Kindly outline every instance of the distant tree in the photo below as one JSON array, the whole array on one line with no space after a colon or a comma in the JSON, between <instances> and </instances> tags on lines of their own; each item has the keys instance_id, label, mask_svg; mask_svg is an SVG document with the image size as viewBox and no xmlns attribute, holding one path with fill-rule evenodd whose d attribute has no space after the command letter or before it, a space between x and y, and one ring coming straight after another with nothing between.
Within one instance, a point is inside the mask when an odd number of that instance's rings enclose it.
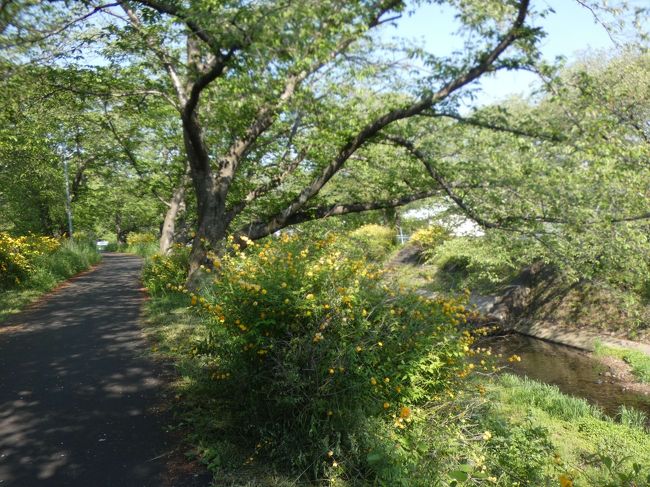
<instances>
[{"instance_id":1,"label":"distant tree","mask_svg":"<svg viewBox=\"0 0 650 487\"><path fill-rule=\"evenodd\" d=\"M383 143L401 148L407 156L426 165L430 177L446 188L448 208L472 219L499 238L502 247L524 252L527 259L544 258L581 277L602 276L631 286L645 282L650 274L650 57L641 51L630 49L611 57L603 56L588 58L562 71L557 78L547 81L544 92L531 101L516 100L479 110L460 118L456 113L427 112L428 118L421 118L385 136Z\"/></svg>"}]
</instances>

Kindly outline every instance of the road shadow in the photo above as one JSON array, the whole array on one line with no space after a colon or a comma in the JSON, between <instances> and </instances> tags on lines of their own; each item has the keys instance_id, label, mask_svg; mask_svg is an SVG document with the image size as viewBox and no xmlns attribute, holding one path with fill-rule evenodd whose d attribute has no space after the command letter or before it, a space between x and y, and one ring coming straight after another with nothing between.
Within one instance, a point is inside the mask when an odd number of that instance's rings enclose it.
<instances>
[{"instance_id":1,"label":"road shadow","mask_svg":"<svg viewBox=\"0 0 650 487\"><path fill-rule=\"evenodd\" d=\"M107 253L102 264L93 272L81 276L24 313L17 315L0 327L9 327L7 333L0 333L0 486L116 486L207 485L205 479L190 475L188 479L168 480L167 464L177 452L177 441L163 430L171 420L169 412L163 410L165 387L161 367L147 357L147 343L141 332L138 320L144 296L139 287L140 258Z\"/></svg>"}]
</instances>

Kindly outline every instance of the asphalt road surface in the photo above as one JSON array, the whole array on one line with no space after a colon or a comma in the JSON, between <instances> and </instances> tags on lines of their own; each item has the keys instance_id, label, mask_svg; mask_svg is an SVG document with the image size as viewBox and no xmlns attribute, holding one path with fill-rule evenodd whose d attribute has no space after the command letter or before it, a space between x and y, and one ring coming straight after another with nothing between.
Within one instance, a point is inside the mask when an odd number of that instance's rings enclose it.
<instances>
[{"instance_id":1,"label":"asphalt road surface","mask_svg":"<svg viewBox=\"0 0 650 487\"><path fill-rule=\"evenodd\" d=\"M164 425L171 423L170 414L160 407L165 384L161 368L147 357L148 345L141 333L139 316L144 297L138 279L142 259L121 254L106 254L102 263L94 270L78 277L26 311L0 325L0 487L50 486L55 487L118 487L205 486L209 483L204 473L196 473L196 469L178 468L180 453L178 439L165 432Z\"/></svg>"}]
</instances>

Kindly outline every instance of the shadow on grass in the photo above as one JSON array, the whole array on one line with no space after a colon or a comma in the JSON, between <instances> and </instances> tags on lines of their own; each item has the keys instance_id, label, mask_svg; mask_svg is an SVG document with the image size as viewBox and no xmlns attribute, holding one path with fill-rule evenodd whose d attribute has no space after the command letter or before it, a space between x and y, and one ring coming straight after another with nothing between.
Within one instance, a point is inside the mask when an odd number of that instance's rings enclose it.
<instances>
[{"instance_id":1,"label":"shadow on grass","mask_svg":"<svg viewBox=\"0 0 650 487\"><path fill-rule=\"evenodd\" d=\"M281 472L259 455L255 439L246 436L238 425L234 424L229 413L229 408L221 399L218 384L213 376L218 358L200 353L208 336L208 330L201 317L189 309L189 297L178 293L170 293L153 297L146 303L146 331L156 343L156 353L160 359L174 362L178 377L173 384L176 400L174 409L175 427L186 435L188 443L195 449L194 455L215 475L214 485L237 487L251 487L255 486L282 487L309 485L290 473Z\"/></svg>"}]
</instances>

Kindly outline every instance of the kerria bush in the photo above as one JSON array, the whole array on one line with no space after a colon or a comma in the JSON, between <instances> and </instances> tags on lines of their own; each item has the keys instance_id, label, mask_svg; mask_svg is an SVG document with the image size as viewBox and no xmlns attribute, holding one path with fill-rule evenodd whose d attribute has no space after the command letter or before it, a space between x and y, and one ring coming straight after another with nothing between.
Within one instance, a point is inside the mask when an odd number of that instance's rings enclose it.
<instances>
[{"instance_id":1,"label":"kerria bush","mask_svg":"<svg viewBox=\"0 0 650 487\"><path fill-rule=\"evenodd\" d=\"M243 252L236 245L215 262L214 280L197 295L170 284L171 289L187 292L192 306L203 315L210 332L201 352L212 358L215 393L226 405L235 427L258 445L255 452L284 466L294 468L315 478L361 478L398 485L417 461L417 439L412 436L421 405L455 389L464 375L466 338L457 328L467 315L460 302L431 300L391 288L382 281L380 270L363 260L345 256L335 237L314 241L287 235L258 244L251 241Z\"/></svg>"},{"instance_id":2,"label":"kerria bush","mask_svg":"<svg viewBox=\"0 0 650 487\"><path fill-rule=\"evenodd\" d=\"M420 247L425 258L428 260L432 259L436 254L440 246L451 238L449 231L441 226L437 225L432 225L415 231L410 238L410 242Z\"/></svg>"},{"instance_id":3,"label":"kerria bush","mask_svg":"<svg viewBox=\"0 0 650 487\"><path fill-rule=\"evenodd\" d=\"M180 244L175 244L167 255L156 254L149 257L146 261L143 270L142 278L145 286L152 295L158 295L166 293L172 288L177 288L185 283L189 266L189 258L190 248Z\"/></svg>"},{"instance_id":4,"label":"kerria bush","mask_svg":"<svg viewBox=\"0 0 650 487\"><path fill-rule=\"evenodd\" d=\"M30 276L35 270L35 261L39 256L52 253L59 248L59 241L51 237L45 237L32 235L13 237L6 233L0 232L0 289L7 289L18 286Z\"/></svg>"}]
</instances>

